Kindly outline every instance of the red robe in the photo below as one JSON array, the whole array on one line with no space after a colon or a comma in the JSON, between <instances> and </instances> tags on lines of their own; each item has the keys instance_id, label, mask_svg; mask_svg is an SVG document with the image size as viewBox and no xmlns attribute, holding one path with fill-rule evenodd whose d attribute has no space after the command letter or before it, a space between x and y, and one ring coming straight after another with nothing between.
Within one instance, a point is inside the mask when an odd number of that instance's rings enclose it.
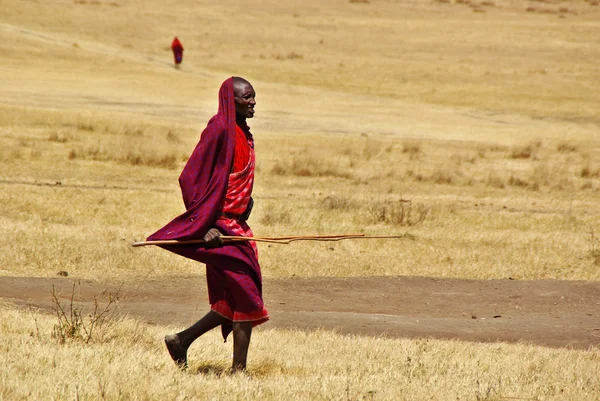
<instances>
[{"instance_id":1,"label":"red robe","mask_svg":"<svg viewBox=\"0 0 600 401\"><path fill-rule=\"evenodd\" d=\"M182 61L183 51L184 49L181 43L177 37L176 36L172 42L171 46L174 56L174 60L175 64L180 64Z\"/></svg>"}]
</instances>

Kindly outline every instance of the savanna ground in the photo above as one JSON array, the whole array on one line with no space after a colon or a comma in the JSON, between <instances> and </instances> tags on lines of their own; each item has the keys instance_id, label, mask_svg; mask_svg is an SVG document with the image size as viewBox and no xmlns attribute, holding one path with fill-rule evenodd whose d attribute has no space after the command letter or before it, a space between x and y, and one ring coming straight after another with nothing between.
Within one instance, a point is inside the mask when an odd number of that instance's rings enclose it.
<instances>
[{"instance_id":1,"label":"savanna ground","mask_svg":"<svg viewBox=\"0 0 600 401\"><path fill-rule=\"evenodd\" d=\"M5 240L0 243L1 307L0 399L183 399L597 400L600 393L597 287L600 279L600 7L597 1L265 1L248 5L230 1L34 1L0 0L0 222ZM250 222L257 235L365 232L368 234L407 234L404 239L260 246L267 305L272 301L273 321L254 335L248 375L225 375L231 344L221 344L216 332L191 349L191 373L178 372L161 347L162 336L190 322L206 310L202 267L158 249L134 249L128 245L144 238L183 210L176 179L202 128L216 109L217 88L228 75L243 75L253 83L258 93L257 117L250 122L257 142L256 206ZM153 319L148 312L124 316L113 309L153 283L178 283L180 289L193 293L184 282L198 286L197 298L181 307L191 312L172 321ZM382 335L398 320L420 315L439 319L436 328L456 328L431 340L426 332L373 336L377 331L352 330L351 318L334 331L304 329L348 313L388 319L380 325ZM403 305L403 285L443 280L445 298L423 283L421 304L415 298ZM538 331L556 332L564 341L560 345L542 341L515 328L539 320ZM38 283L62 283L55 297L66 308L64 317L47 314L35 308L53 303L52 288ZM185 48L183 68L172 69L169 41L178 34ZM300 309L314 319L294 329L278 323ZM487 338L471 338L464 334L472 324L486 324L491 334ZM548 321L542 315L571 319L581 335ZM118 303L101 291L123 282ZM478 288L478 301L470 308L463 292ZM528 311L510 312L517 300L530 299ZM324 317L322 305L348 302ZM518 333L510 339L499 335L500 325ZM174 306L156 289L149 298ZM471 342L466 340L524 340L523 343ZM492 294L490 308L475 310ZM490 282L507 290L493 293ZM361 299L350 297L358 286ZM98 321L104 304L111 307ZM581 340L574 349L570 335ZM93 298L101 302L94 314ZM70 290L80 280L82 289Z\"/></svg>"}]
</instances>

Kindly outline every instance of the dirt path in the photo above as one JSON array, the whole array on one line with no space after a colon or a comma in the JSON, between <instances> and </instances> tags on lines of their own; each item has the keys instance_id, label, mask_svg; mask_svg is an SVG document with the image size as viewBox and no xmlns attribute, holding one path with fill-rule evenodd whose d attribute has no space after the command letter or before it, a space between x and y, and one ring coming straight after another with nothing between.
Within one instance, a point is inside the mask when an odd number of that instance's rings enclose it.
<instances>
[{"instance_id":1,"label":"dirt path","mask_svg":"<svg viewBox=\"0 0 600 401\"><path fill-rule=\"evenodd\" d=\"M314 329L319 327L352 334L415 338L425 337L479 341L520 341L548 346L582 348L600 345L600 283L555 281L523 281L501 280L480 281L410 277L373 277L360 278L272 279L265 282L265 299L272 318L271 322L263 327ZM203 315L207 310L205 277L195 276L142 282L128 282L123 284L121 306L123 311L152 324L166 324L187 325ZM52 310L51 294L52 286L66 299L70 296L74 280L67 278L26 278L0 277L0 296L19 305L32 305L45 310ZM88 303L96 297L102 299L102 291L114 291L122 284L115 282L102 283L80 280L77 297L80 303Z\"/></svg>"}]
</instances>

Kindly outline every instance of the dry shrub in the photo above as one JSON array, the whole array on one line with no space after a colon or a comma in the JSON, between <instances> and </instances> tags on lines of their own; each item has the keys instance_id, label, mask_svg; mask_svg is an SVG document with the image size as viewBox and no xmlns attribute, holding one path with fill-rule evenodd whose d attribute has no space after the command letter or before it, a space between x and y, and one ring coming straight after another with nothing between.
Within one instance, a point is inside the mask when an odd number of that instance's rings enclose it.
<instances>
[{"instance_id":1,"label":"dry shrub","mask_svg":"<svg viewBox=\"0 0 600 401\"><path fill-rule=\"evenodd\" d=\"M551 9L543 8L532 7L527 7L525 11L530 12L544 14L555 14L558 12L556 11Z\"/></svg>"},{"instance_id":2,"label":"dry shrub","mask_svg":"<svg viewBox=\"0 0 600 401\"><path fill-rule=\"evenodd\" d=\"M570 153L575 152L578 150L577 146L576 146L572 144L567 141L563 141L557 145L557 151L561 153Z\"/></svg>"},{"instance_id":3,"label":"dry shrub","mask_svg":"<svg viewBox=\"0 0 600 401\"><path fill-rule=\"evenodd\" d=\"M399 201L377 201L369 206L367 210L370 222L377 224L381 223L402 226L413 226L424 221L430 210L422 204L413 205L412 201L408 200L401 200Z\"/></svg>"},{"instance_id":4,"label":"dry shrub","mask_svg":"<svg viewBox=\"0 0 600 401\"><path fill-rule=\"evenodd\" d=\"M20 147L29 147L33 146L33 140L32 142L31 138L23 137L19 137L18 139L18 143Z\"/></svg>"},{"instance_id":5,"label":"dry shrub","mask_svg":"<svg viewBox=\"0 0 600 401\"><path fill-rule=\"evenodd\" d=\"M277 160L271 172L276 175L284 175L307 177L329 177L350 178L351 176L349 172L344 170L338 165L334 164L331 159L321 158L308 154L290 157L292 158L284 162L285 161Z\"/></svg>"},{"instance_id":6,"label":"dry shrub","mask_svg":"<svg viewBox=\"0 0 600 401\"><path fill-rule=\"evenodd\" d=\"M587 162L580 168L579 176L582 178L599 178L600 176L600 168L595 168L590 165L589 161L585 161Z\"/></svg>"},{"instance_id":7,"label":"dry shrub","mask_svg":"<svg viewBox=\"0 0 600 401\"><path fill-rule=\"evenodd\" d=\"M356 207L356 203L351 199L347 197L342 196L332 195L333 196L328 196L323 199L322 203L323 207L327 210L345 210L352 209Z\"/></svg>"},{"instance_id":8,"label":"dry shrub","mask_svg":"<svg viewBox=\"0 0 600 401\"><path fill-rule=\"evenodd\" d=\"M458 164L453 168L450 166L437 166L431 174L427 175L420 172L416 172L411 169L406 169L406 176L412 178L418 182L431 182L437 184L444 185L448 185L456 183L456 178L462 175L461 171L459 170L460 166Z\"/></svg>"},{"instance_id":9,"label":"dry shrub","mask_svg":"<svg viewBox=\"0 0 600 401\"><path fill-rule=\"evenodd\" d=\"M260 223L266 226L271 226L279 224L284 225L291 223L291 208L277 203L268 203L265 207L259 220Z\"/></svg>"},{"instance_id":10,"label":"dry shrub","mask_svg":"<svg viewBox=\"0 0 600 401\"><path fill-rule=\"evenodd\" d=\"M466 162L470 164L474 164L477 160L478 154L472 153L467 154L455 153L449 158L458 165L462 164L460 163Z\"/></svg>"},{"instance_id":11,"label":"dry shrub","mask_svg":"<svg viewBox=\"0 0 600 401\"><path fill-rule=\"evenodd\" d=\"M444 184L448 185L453 183L454 179L452 174L448 169L438 168L432 174L429 178L429 180L437 184Z\"/></svg>"},{"instance_id":12,"label":"dry shrub","mask_svg":"<svg viewBox=\"0 0 600 401\"><path fill-rule=\"evenodd\" d=\"M24 155L20 149L11 149L3 148L1 149L0 150L0 162L5 163L9 162L23 159Z\"/></svg>"},{"instance_id":13,"label":"dry shrub","mask_svg":"<svg viewBox=\"0 0 600 401\"><path fill-rule=\"evenodd\" d=\"M421 142L417 141L408 141L403 143L403 145L402 152L408 154L409 154L411 159L418 156L422 151L422 146Z\"/></svg>"},{"instance_id":14,"label":"dry shrub","mask_svg":"<svg viewBox=\"0 0 600 401\"><path fill-rule=\"evenodd\" d=\"M491 187L503 189L506 185L505 180L496 173L495 172L491 172L487 177L485 182L487 186L491 186Z\"/></svg>"},{"instance_id":15,"label":"dry shrub","mask_svg":"<svg viewBox=\"0 0 600 401\"><path fill-rule=\"evenodd\" d=\"M182 143L182 142L178 135L173 132L170 130L169 130L166 136L167 141L175 143Z\"/></svg>"},{"instance_id":16,"label":"dry shrub","mask_svg":"<svg viewBox=\"0 0 600 401\"><path fill-rule=\"evenodd\" d=\"M82 121L76 124L76 128L81 131L83 131L94 132L96 129L96 127L94 123L87 121Z\"/></svg>"},{"instance_id":17,"label":"dry shrub","mask_svg":"<svg viewBox=\"0 0 600 401\"><path fill-rule=\"evenodd\" d=\"M522 146L513 147L510 152L509 157L513 159L526 159L530 158L535 157L537 153L540 149L542 145L542 141L534 141Z\"/></svg>"},{"instance_id":18,"label":"dry shrub","mask_svg":"<svg viewBox=\"0 0 600 401\"><path fill-rule=\"evenodd\" d=\"M43 154L41 150L35 149L29 149L29 151L25 154L32 160L36 160L41 158Z\"/></svg>"},{"instance_id":19,"label":"dry shrub","mask_svg":"<svg viewBox=\"0 0 600 401\"><path fill-rule=\"evenodd\" d=\"M534 190L539 190L543 186L554 186L559 188L563 186L564 182L558 174L551 174L551 169L548 165L544 164L536 165L530 175L529 183L529 187Z\"/></svg>"},{"instance_id":20,"label":"dry shrub","mask_svg":"<svg viewBox=\"0 0 600 401\"><path fill-rule=\"evenodd\" d=\"M362 159L368 161L374 158L376 158L387 152L388 153L392 151L393 145L392 143L386 144L378 140L367 137L361 150L360 157L361 155Z\"/></svg>"},{"instance_id":21,"label":"dry shrub","mask_svg":"<svg viewBox=\"0 0 600 401\"><path fill-rule=\"evenodd\" d=\"M272 55L272 58L278 60L288 60L299 59L303 59L304 57L303 55L293 51L284 55L280 53L276 53Z\"/></svg>"},{"instance_id":22,"label":"dry shrub","mask_svg":"<svg viewBox=\"0 0 600 401\"><path fill-rule=\"evenodd\" d=\"M65 143L72 139L70 136L53 132L48 136L47 140L51 142L61 143Z\"/></svg>"},{"instance_id":23,"label":"dry shrub","mask_svg":"<svg viewBox=\"0 0 600 401\"><path fill-rule=\"evenodd\" d=\"M498 144L491 144L487 149L492 152L504 152L508 150L509 149L506 145Z\"/></svg>"},{"instance_id":24,"label":"dry shrub","mask_svg":"<svg viewBox=\"0 0 600 401\"><path fill-rule=\"evenodd\" d=\"M577 12L566 7L560 7L558 11L560 13L566 14L570 14L577 15Z\"/></svg>"},{"instance_id":25,"label":"dry shrub","mask_svg":"<svg viewBox=\"0 0 600 401\"><path fill-rule=\"evenodd\" d=\"M508 180L508 185L515 186L523 187L527 187L529 186L529 182L524 179L521 178L511 174L511 175Z\"/></svg>"},{"instance_id":26,"label":"dry shrub","mask_svg":"<svg viewBox=\"0 0 600 401\"><path fill-rule=\"evenodd\" d=\"M354 142L342 146L336 145L334 150L340 155L348 157L348 167L352 168L364 166L365 162L379 158L383 155L392 153L394 146L393 141L385 141L375 138L363 133L361 136L360 142Z\"/></svg>"},{"instance_id":27,"label":"dry shrub","mask_svg":"<svg viewBox=\"0 0 600 401\"><path fill-rule=\"evenodd\" d=\"M95 296L90 312L86 312L85 307L77 302L74 295L79 292L78 283L73 283L68 302L63 305L53 285L51 294L57 321L53 328L52 336L57 339L62 345L69 340L77 340L88 343L93 340L98 341L102 341L102 329L109 325L115 314L120 296L120 288L114 293L110 292L106 293L106 299L103 305Z\"/></svg>"},{"instance_id":28,"label":"dry shrub","mask_svg":"<svg viewBox=\"0 0 600 401\"><path fill-rule=\"evenodd\" d=\"M144 135L144 131L142 128L138 127L133 127L127 126L122 129L122 131L114 132L113 133L121 134L127 136L142 136Z\"/></svg>"},{"instance_id":29,"label":"dry shrub","mask_svg":"<svg viewBox=\"0 0 600 401\"><path fill-rule=\"evenodd\" d=\"M152 150L126 150L122 149L114 150L108 150L101 145L96 145L83 148L71 149L68 154L68 160L83 159L87 159L106 162L111 161L115 161L119 163L141 166L159 167L166 168L174 168L178 166L178 158L176 154L172 153L158 153Z\"/></svg>"},{"instance_id":30,"label":"dry shrub","mask_svg":"<svg viewBox=\"0 0 600 401\"><path fill-rule=\"evenodd\" d=\"M118 162L134 165L139 165L157 167L170 168L174 168L178 165L177 160L177 156L174 154L162 154L164 155L150 154L145 152L133 151L128 151L125 156L119 159Z\"/></svg>"}]
</instances>

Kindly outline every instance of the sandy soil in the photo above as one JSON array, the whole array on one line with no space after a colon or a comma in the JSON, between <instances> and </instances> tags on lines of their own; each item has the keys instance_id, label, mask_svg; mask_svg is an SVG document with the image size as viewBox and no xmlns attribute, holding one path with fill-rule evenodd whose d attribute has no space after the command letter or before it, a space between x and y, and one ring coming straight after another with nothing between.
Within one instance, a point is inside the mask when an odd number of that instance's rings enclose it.
<instances>
[{"instance_id":1,"label":"sandy soil","mask_svg":"<svg viewBox=\"0 0 600 401\"><path fill-rule=\"evenodd\" d=\"M321 328L335 330L341 333L392 337L456 339L487 342L494 341L523 342L554 347L586 348L600 345L600 283L591 282L498 280L480 281L410 277L372 277L356 278L266 279L264 287L265 302L272 318L270 322L262 327L312 329ZM121 284L119 307L121 311L151 324L188 325L203 315L208 309L205 280L203 276L192 276L134 282L98 282L72 279L68 277L44 278L0 277L0 297L22 306L32 305L43 310L52 310L52 286L65 301L70 297L74 283L78 282L76 295L78 302L90 310L90 302L97 298L103 301L105 293L117 291Z\"/></svg>"}]
</instances>

